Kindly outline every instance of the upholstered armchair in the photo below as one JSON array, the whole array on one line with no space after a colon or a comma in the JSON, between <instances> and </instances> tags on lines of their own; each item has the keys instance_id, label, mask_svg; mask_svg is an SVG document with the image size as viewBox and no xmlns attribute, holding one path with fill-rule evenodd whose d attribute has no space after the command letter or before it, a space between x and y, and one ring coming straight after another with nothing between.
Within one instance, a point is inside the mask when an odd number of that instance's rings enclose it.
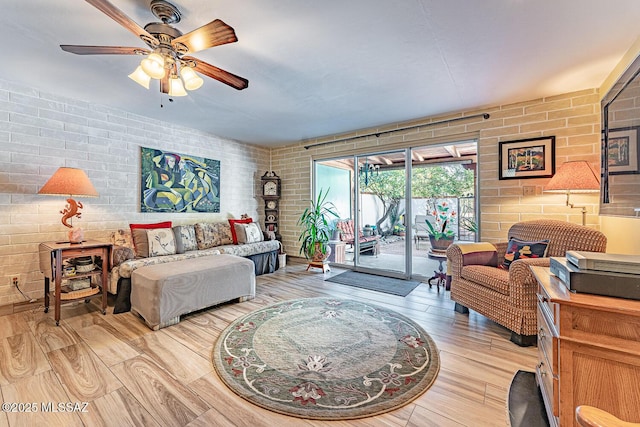
<instances>
[{"instance_id":1,"label":"upholstered armchair","mask_svg":"<svg viewBox=\"0 0 640 427\"><path fill-rule=\"evenodd\" d=\"M605 252L607 240L604 234L592 228L557 220L534 220L514 224L508 231L508 240L517 239L524 243L545 242L546 252L543 256L530 254L529 250L536 245L523 245L520 259L511 252L507 256L508 267L504 266L508 246L512 247L515 243L502 242L493 244L483 243L455 243L447 249L448 271L450 278L451 299L455 302L455 311L466 314L470 308L512 331L510 340L521 346L535 345L537 340L536 292L538 286L529 266L549 266L551 257L563 257L568 250L599 252Z\"/></svg>"}]
</instances>

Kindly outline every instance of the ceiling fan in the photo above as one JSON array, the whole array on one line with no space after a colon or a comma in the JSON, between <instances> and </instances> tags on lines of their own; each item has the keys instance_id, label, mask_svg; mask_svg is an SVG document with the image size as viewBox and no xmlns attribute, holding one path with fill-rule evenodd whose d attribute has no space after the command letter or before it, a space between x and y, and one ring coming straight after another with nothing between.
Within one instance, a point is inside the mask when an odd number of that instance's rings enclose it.
<instances>
[{"instance_id":1,"label":"ceiling fan","mask_svg":"<svg viewBox=\"0 0 640 427\"><path fill-rule=\"evenodd\" d=\"M248 80L207 63L194 57L186 55L217 46L238 41L234 29L218 19L185 34L171 25L181 21L181 14L177 7L164 0L152 0L150 4L151 13L163 22L151 22L143 28L107 0L85 0L92 5L140 38L151 50L144 48L113 46L59 45L64 51L81 55L113 54L118 55L146 55L140 65L129 77L148 89L151 78L160 80L160 91L171 96L187 96L186 90L195 90L202 85L203 81L195 71L240 90L248 88Z\"/></svg>"}]
</instances>

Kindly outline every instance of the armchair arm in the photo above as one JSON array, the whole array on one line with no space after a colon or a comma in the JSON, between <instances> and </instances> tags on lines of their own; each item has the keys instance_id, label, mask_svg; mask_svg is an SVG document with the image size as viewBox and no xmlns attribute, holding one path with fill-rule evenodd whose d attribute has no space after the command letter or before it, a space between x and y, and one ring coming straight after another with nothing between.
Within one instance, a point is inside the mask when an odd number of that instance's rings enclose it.
<instances>
[{"instance_id":1,"label":"armchair arm","mask_svg":"<svg viewBox=\"0 0 640 427\"><path fill-rule=\"evenodd\" d=\"M449 246L446 253L448 262L447 265L447 274L455 278L460 278L462 267L466 265L478 265L497 266L497 250L493 244L486 242L478 242L476 243L455 243Z\"/></svg>"},{"instance_id":2,"label":"armchair arm","mask_svg":"<svg viewBox=\"0 0 640 427\"><path fill-rule=\"evenodd\" d=\"M509 294L513 299L516 307L531 310L536 310L537 297L535 297L538 287L538 283L529 266L539 266L548 267L550 264L550 258L523 258L512 262L509 269Z\"/></svg>"},{"instance_id":3,"label":"armchair arm","mask_svg":"<svg viewBox=\"0 0 640 427\"><path fill-rule=\"evenodd\" d=\"M576 408L576 420L580 426L585 427L638 427L640 424L624 421L605 411L591 406L582 405Z\"/></svg>"}]
</instances>

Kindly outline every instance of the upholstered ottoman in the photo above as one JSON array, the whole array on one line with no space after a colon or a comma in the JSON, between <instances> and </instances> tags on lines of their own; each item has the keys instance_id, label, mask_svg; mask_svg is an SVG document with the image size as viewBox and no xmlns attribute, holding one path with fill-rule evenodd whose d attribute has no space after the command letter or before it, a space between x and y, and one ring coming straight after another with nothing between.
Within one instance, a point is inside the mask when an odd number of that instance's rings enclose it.
<instances>
[{"instance_id":1,"label":"upholstered ottoman","mask_svg":"<svg viewBox=\"0 0 640 427\"><path fill-rule=\"evenodd\" d=\"M181 315L217 304L237 299L241 302L255 298L255 271L253 262L245 258L233 255L221 254L153 265L138 268L132 273L131 292L131 310L141 316L149 327L155 330L178 323Z\"/></svg>"}]
</instances>

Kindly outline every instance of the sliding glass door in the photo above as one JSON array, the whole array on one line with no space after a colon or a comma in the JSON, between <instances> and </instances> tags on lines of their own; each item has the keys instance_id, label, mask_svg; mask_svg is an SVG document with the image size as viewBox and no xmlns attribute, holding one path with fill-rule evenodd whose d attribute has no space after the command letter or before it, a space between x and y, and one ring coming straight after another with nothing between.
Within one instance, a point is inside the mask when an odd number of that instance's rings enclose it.
<instances>
[{"instance_id":1,"label":"sliding glass door","mask_svg":"<svg viewBox=\"0 0 640 427\"><path fill-rule=\"evenodd\" d=\"M333 262L346 265L358 271L367 271L397 277L408 277L406 259L406 244L405 205L407 180L406 163L407 150L399 150L318 161L315 168L315 191L329 191L329 198L334 204L340 216L336 224L342 235L342 240L334 242L330 245L335 252L332 256Z\"/></svg>"},{"instance_id":2,"label":"sliding glass door","mask_svg":"<svg viewBox=\"0 0 640 427\"><path fill-rule=\"evenodd\" d=\"M432 277L439 268L439 260L429 256L431 245L428 237L427 220L433 221L433 211L440 205L446 205L453 214L446 224L458 240L475 240L477 233L475 194L476 141L460 141L453 144L421 146L397 150L373 152L314 161L314 194L328 191L328 198L335 206L339 216L335 223L337 231L330 245L332 249L331 262L355 270L402 278L413 277L424 280Z\"/></svg>"}]
</instances>

